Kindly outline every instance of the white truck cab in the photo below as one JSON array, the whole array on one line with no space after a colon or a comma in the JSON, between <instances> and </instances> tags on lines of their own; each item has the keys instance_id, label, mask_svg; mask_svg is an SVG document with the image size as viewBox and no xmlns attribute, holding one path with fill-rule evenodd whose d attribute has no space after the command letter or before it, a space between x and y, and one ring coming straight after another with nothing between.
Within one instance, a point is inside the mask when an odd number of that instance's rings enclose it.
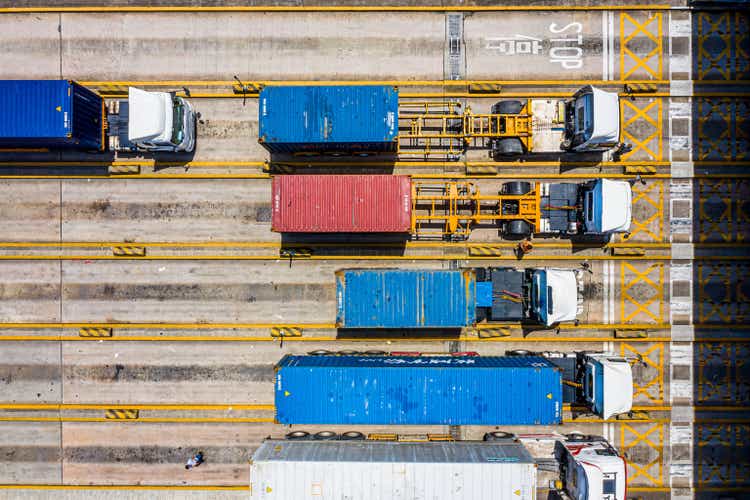
<instances>
[{"instance_id":1,"label":"white truck cab","mask_svg":"<svg viewBox=\"0 0 750 500\"><path fill-rule=\"evenodd\" d=\"M582 290L577 270L565 269L542 268L533 270L531 292L531 309L536 320L548 327L560 322L574 321L582 307Z\"/></svg>"},{"instance_id":2,"label":"white truck cab","mask_svg":"<svg viewBox=\"0 0 750 500\"><path fill-rule=\"evenodd\" d=\"M611 149L617 145L619 140L620 115L619 96L615 93L608 92L589 86L582 87L567 104L566 137L570 144L565 149L581 152L604 151Z\"/></svg>"},{"instance_id":3,"label":"white truck cab","mask_svg":"<svg viewBox=\"0 0 750 500\"><path fill-rule=\"evenodd\" d=\"M604 234L626 232L630 230L632 218L632 186L626 181L617 181L606 179L600 179L584 186L583 195L583 206L584 232L591 234Z\"/></svg>"},{"instance_id":4,"label":"white truck cab","mask_svg":"<svg viewBox=\"0 0 750 500\"><path fill-rule=\"evenodd\" d=\"M555 445L555 457L560 465L562 482L564 491L574 500L626 500L627 490L626 462L610 444L602 438L595 436L589 436L578 434L570 434L564 439L557 441Z\"/></svg>"},{"instance_id":5,"label":"white truck cab","mask_svg":"<svg viewBox=\"0 0 750 500\"><path fill-rule=\"evenodd\" d=\"M192 152L195 145L195 113L189 102L173 93L161 92L148 92L130 86L128 97L128 141L138 149L150 151Z\"/></svg>"},{"instance_id":6,"label":"white truck cab","mask_svg":"<svg viewBox=\"0 0 750 500\"><path fill-rule=\"evenodd\" d=\"M585 400L595 414L599 415L605 420L622 413L626 413L632 410L633 396L633 378L631 365L626 358L604 353L591 354L587 353L584 358L585 362L584 368L583 389Z\"/></svg>"}]
</instances>

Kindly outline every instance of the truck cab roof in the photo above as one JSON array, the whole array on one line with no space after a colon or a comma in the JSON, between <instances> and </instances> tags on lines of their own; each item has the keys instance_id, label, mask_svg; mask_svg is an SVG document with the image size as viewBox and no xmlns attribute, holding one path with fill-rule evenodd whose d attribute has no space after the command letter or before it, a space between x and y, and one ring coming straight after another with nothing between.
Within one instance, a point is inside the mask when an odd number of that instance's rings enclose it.
<instances>
[{"instance_id":1,"label":"truck cab roof","mask_svg":"<svg viewBox=\"0 0 750 500\"><path fill-rule=\"evenodd\" d=\"M626 467L625 460L607 443L603 441L597 441L575 442L567 441L562 444L567 452L569 475L567 479L567 493L576 500L600 499L607 500L624 500L626 496Z\"/></svg>"},{"instance_id":2,"label":"truck cab roof","mask_svg":"<svg viewBox=\"0 0 750 500\"><path fill-rule=\"evenodd\" d=\"M603 233L624 232L629 231L632 220L632 189L629 183L625 181L615 181L607 179L596 180L592 189L587 191L584 201L585 225L587 230L591 232Z\"/></svg>"},{"instance_id":3,"label":"truck cab roof","mask_svg":"<svg viewBox=\"0 0 750 500\"><path fill-rule=\"evenodd\" d=\"M171 138L173 125L172 102L171 94L164 92L147 92L134 87L130 87L128 97L129 109L128 136L129 140L134 143L147 142L156 144L169 142Z\"/></svg>"},{"instance_id":4,"label":"truck cab roof","mask_svg":"<svg viewBox=\"0 0 750 500\"><path fill-rule=\"evenodd\" d=\"M564 321L572 321L576 319L578 305L577 301L578 295L577 277L575 271L567 269L545 269L534 270L533 279L532 302L538 320L548 326Z\"/></svg>"},{"instance_id":5,"label":"truck cab roof","mask_svg":"<svg viewBox=\"0 0 750 500\"><path fill-rule=\"evenodd\" d=\"M606 145L607 148L619 141L620 114L619 103L619 96L615 93L607 92L591 86L585 86L575 94L574 109L574 136L581 138L577 140L582 142L573 148L577 151L587 151L596 150L598 145Z\"/></svg>"},{"instance_id":6,"label":"truck cab roof","mask_svg":"<svg viewBox=\"0 0 750 500\"><path fill-rule=\"evenodd\" d=\"M594 413L606 420L615 415L631 411L633 399L633 384L632 367L626 358L601 353L597 354L587 354L587 359L584 384L586 391L586 399L590 403Z\"/></svg>"}]
</instances>

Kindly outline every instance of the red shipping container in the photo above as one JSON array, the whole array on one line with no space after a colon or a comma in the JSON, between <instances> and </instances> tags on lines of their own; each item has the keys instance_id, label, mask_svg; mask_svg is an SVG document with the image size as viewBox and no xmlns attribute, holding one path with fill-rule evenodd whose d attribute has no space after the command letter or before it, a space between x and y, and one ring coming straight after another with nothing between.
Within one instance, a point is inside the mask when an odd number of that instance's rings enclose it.
<instances>
[{"instance_id":1,"label":"red shipping container","mask_svg":"<svg viewBox=\"0 0 750 500\"><path fill-rule=\"evenodd\" d=\"M409 176L397 175L280 175L272 178L272 230L278 232L330 233L343 232L378 233L408 233L411 229L411 182Z\"/></svg>"}]
</instances>

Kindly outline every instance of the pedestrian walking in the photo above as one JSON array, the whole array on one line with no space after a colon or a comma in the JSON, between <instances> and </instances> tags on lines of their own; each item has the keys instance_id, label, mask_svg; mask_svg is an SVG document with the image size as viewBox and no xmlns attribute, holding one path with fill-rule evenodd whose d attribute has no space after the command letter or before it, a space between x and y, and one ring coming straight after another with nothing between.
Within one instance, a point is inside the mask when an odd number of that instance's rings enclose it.
<instances>
[{"instance_id":1,"label":"pedestrian walking","mask_svg":"<svg viewBox=\"0 0 750 500\"><path fill-rule=\"evenodd\" d=\"M204 462L204 456L202 451L199 451L196 455L188 459L187 463L186 461L185 469L189 470L190 469L196 467L200 465Z\"/></svg>"}]
</instances>

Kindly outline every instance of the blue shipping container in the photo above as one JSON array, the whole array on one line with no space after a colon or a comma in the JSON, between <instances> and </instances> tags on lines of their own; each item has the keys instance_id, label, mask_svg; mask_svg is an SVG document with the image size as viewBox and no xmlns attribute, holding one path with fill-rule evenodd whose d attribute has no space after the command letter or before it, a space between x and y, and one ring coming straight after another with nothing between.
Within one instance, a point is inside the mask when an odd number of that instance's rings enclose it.
<instances>
[{"instance_id":1,"label":"blue shipping container","mask_svg":"<svg viewBox=\"0 0 750 500\"><path fill-rule=\"evenodd\" d=\"M103 99L96 93L72 81L66 80L0 80L0 148L29 148L95 150L103 151L106 146L105 136L106 128L105 109Z\"/></svg>"},{"instance_id":2,"label":"blue shipping container","mask_svg":"<svg viewBox=\"0 0 750 500\"><path fill-rule=\"evenodd\" d=\"M260 91L259 141L265 148L274 153L371 153L395 151L398 128L398 90L391 86L267 86Z\"/></svg>"},{"instance_id":3,"label":"blue shipping container","mask_svg":"<svg viewBox=\"0 0 750 500\"><path fill-rule=\"evenodd\" d=\"M562 399L562 378L560 369L542 357L360 356L299 356L287 355L277 364L275 391L276 421L283 424L474 425L545 425L561 423Z\"/></svg>"},{"instance_id":4,"label":"blue shipping container","mask_svg":"<svg viewBox=\"0 0 750 500\"><path fill-rule=\"evenodd\" d=\"M337 328L459 328L474 325L476 319L475 284L476 278L473 270L394 270L390 269L370 270L342 270L336 272L337 300Z\"/></svg>"}]
</instances>

